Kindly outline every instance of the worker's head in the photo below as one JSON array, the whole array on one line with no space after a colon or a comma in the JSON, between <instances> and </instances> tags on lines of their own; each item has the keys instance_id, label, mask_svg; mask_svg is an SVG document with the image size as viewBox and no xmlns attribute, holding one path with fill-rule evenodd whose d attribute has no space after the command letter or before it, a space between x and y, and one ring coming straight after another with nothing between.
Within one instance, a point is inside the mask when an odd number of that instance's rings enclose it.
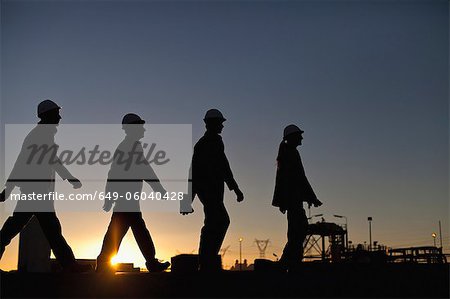
<instances>
[{"instance_id":1,"label":"worker's head","mask_svg":"<svg viewBox=\"0 0 450 299\"><path fill-rule=\"evenodd\" d=\"M144 137L144 133L146 130L144 127L145 122L141 117L136 114L132 113L128 113L123 117L122 122L122 128L125 132L127 136L137 140L141 139Z\"/></svg>"},{"instance_id":2,"label":"worker's head","mask_svg":"<svg viewBox=\"0 0 450 299\"><path fill-rule=\"evenodd\" d=\"M61 117L59 112L61 108L56 103L52 101L47 99L39 103L38 107L37 108L37 116L41 119L40 123L43 124L59 124Z\"/></svg>"},{"instance_id":3,"label":"worker's head","mask_svg":"<svg viewBox=\"0 0 450 299\"><path fill-rule=\"evenodd\" d=\"M204 119L204 121L206 125L206 129L210 132L216 133L219 134L222 132L223 126L224 128L223 123L226 119L225 119L220 111L216 109L211 109L206 112Z\"/></svg>"},{"instance_id":4,"label":"worker's head","mask_svg":"<svg viewBox=\"0 0 450 299\"><path fill-rule=\"evenodd\" d=\"M292 124L285 127L283 133L283 140L287 143L291 145L296 146L301 145L302 143L303 136L302 135L304 132L297 126Z\"/></svg>"}]
</instances>

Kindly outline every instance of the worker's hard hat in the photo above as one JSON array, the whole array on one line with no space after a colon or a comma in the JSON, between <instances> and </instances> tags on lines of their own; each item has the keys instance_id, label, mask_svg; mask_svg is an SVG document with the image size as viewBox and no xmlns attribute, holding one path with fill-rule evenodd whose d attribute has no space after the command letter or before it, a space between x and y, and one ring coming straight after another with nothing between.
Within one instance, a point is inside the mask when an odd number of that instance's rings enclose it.
<instances>
[{"instance_id":1,"label":"worker's hard hat","mask_svg":"<svg viewBox=\"0 0 450 299\"><path fill-rule=\"evenodd\" d=\"M213 119L219 119L223 121L227 120L225 119L220 111L216 109L211 109L207 111L205 115L204 120L205 121Z\"/></svg>"},{"instance_id":2,"label":"worker's hard hat","mask_svg":"<svg viewBox=\"0 0 450 299\"><path fill-rule=\"evenodd\" d=\"M289 125L284 128L283 137L284 138L285 138L289 135L296 133L300 133L301 134L305 132L298 127L298 126L292 124L290 125Z\"/></svg>"},{"instance_id":3,"label":"worker's hard hat","mask_svg":"<svg viewBox=\"0 0 450 299\"><path fill-rule=\"evenodd\" d=\"M122 122L123 125L132 124L145 124L145 122L141 117L136 114L132 113L128 113L123 117Z\"/></svg>"},{"instance_id":4,"label":"worker's hard hat","mask_svg":"<svg viewBox=\"0 0 450 299\"><path fill-rule=\"evenodd\" d=\"M56 104L56 103L52 101L47 99L39 103L37 109L37 115L40 116L44 113L55 109L60 109L61 107Z\"/></svg>"}]
</instances>

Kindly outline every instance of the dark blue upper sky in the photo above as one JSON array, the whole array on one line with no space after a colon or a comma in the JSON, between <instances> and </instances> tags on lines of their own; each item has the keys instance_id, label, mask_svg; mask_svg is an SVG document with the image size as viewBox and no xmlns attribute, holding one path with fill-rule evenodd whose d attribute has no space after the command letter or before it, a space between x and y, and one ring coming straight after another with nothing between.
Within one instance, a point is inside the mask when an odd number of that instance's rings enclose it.
<instances>
[{"instance_id":1,"label":"dark blue upper sky","mask_svg":"<svg viewBox=\"0 0 450 299\"><path fill-rule=\"evenodd\" d=\"M310 180L324 206L312 213L324 213L327 220L340 221L331 215L341 214L349 217L350 238L359 243L367 240L367 216L373 216L379 242L391 245L429 245L439 219L443 221L447 248L449 243L448 231L449 103L449 1L430 1L1 1L1 123L34 123L36 105L41 99L51 98L63 106L63 123L118 123L125 112L137 112L151 123L192 123L194 142L204 133L202 119L206 109L219 108L227 119L223 135L228 156L236 177L248 199L241 205L228 201L232 224L226 243L234 243L237 236L271 238L278 248L284 242L285 219L270 205L274 183L276 154L284 125L296 123L305 131L303 147L299 148ZM175 215L174 220L198 233L186 218L179 220ZM199 208L196 221L202 221Z\"/></svg>"}]
</instances>

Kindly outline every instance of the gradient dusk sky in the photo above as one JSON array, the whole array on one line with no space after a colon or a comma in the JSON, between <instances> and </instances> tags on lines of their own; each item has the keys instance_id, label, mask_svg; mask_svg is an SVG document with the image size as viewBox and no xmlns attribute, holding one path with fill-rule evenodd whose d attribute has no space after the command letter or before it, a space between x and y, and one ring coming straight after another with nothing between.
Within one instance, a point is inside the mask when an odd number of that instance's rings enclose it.
<instances>
[{"instance_id":1,"label":"gradient dusk sky","mask_svg":"<svg viewBox=\"0 0 450 299\"><path fill-rule=\"evenodd\" d=\"M192 124L193 143L204 133L203 116L207 109L219 108L227 119L223 134L227 154L236 179L246 197L243 203L236 203L233 193L227 192L225 200L232 221L223 246L231 246L225 257L225 265L231 265L239 254L239 237L243 237L243 256L251 261L259 255L254 238L271 240L266 256L280 255L286 239L286 217L271 205L276 167L275 159L284 126L295 122L305 131L303 145L299 148L307 175L323 206L312 210L312 214L323 214L327 221L344 223L332 214L346 215L348 219L350 240L356 243L368 242L368 216L372 217L373 240L391 247L433 245L432 232L438 232L438 220L442 221L444 250L450 251L449 222L449 2L445 0L397 1L118 1L23 1L1 0L1 123L3 140L5 124L27 124L36 122L36 104L49 97L62 106L63 124L117 124L126 112L137 112L151 124ZM196 199L194 215L184 216L174 213L144 213L145 219L155 242L159 258L168 259L180 252L187 253L197 249L203 214L201 206ZM111 215L98 210L90 213L58 213L63 226L63 233L79 258L96 258ZM143 267L143 260L129 232L120 251L121 258ZM0 269L11 269L17 266L17 237L0 261ZM2 225L9 213L2 211L0 221Z\"/></svg>"}]
</instances>

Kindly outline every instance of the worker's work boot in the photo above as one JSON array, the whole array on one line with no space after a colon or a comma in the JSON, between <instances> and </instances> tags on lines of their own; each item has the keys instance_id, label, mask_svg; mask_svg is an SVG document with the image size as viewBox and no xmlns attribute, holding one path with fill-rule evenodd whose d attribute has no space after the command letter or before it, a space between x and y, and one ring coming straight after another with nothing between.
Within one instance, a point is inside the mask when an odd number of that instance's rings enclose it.
<instances>
[{"instance_id":1,"label":"worker's work boot","mask_svg":"<svg viewBox=\"0 0 450 299\"><path fill-rule=\"evenodd\" d=\"M95 272L101 274L114 274L115 272L115 268L108 262L101 262L97 261Z\"/></svg>"},{"instance_id":2,"label":"worker's work boot","mask_svg":"<svg viewBox=\"0 0 450 299\"><path fill-rule=\"evenodd\" d=\"M170 265L170 263L168 262L164 262L162 263L160 262L156 259L149 261L146 262L146 266L149 272L161 272L167 269Z\"/></svg>"}]
</instances>

